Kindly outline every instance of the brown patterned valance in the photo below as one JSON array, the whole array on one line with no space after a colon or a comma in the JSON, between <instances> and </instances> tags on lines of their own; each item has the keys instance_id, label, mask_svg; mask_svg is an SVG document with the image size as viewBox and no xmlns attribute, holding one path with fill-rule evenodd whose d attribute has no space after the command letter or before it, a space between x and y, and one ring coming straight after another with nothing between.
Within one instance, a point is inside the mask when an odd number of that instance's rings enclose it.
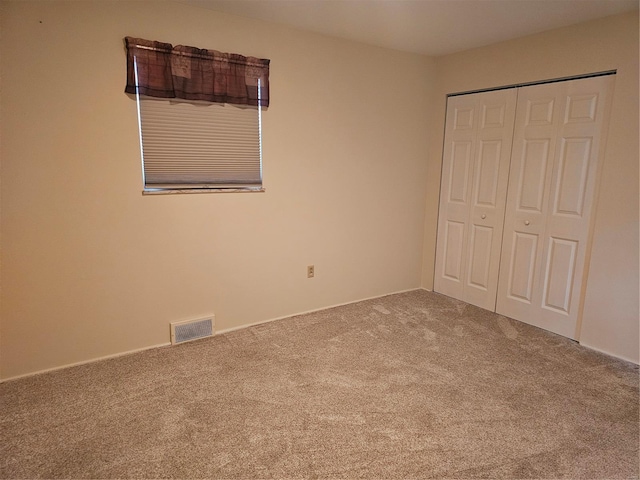
<instances>
[{"instance_id":1,"label":"brown patterned valance","mask_svg":"<svg viewBox=\"0 0 640 480\"><path fill-rule=\"evenodd\" d=\"M269 107L269 60L180 45L174 47L170 44L156 41L151 41L138 38L126 37L125 41L127 52L127 83L125 92L156 97L206 101L218 103L225 103Z\"/></svg>"}]
</instances>

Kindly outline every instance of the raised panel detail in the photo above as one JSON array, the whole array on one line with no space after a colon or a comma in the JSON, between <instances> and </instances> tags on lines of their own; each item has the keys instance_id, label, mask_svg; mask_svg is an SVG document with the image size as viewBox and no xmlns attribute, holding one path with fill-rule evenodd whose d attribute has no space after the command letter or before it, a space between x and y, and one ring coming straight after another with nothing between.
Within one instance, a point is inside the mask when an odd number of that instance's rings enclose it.
<instances>
[{"instance_id":1,"label":"raised panel detail","mask_svg":"<svg viewBox=\"0 0 640 480\"><path fill-rule=\"evenodd\" d=\"M544 280L543 307L554 310L560 313L569 314L571 294L574 280L574 275L578 243L577 241L550 237L549 242L548 255L546 264Z\"/></svg>"},{"instance_id":2,"label":"raised panel detail","mask_svg":"<svg viewBox=\"0 0 640 480\"><path fill-rule=\"evenodd\" d=\"M589 166L589 161L591 154L591 138L562 138L561 152L559 160L559 168L556 185L554 208L554 214L576 215L580 216L582 215L588 176Z\"/></svg>"},{"instance_id":3,"label":"raised panel detail","mask_svg":"<svg viewBox=\"0 0 640 480\"><path fill-rule=\"evenodd\" d=\"M473 129L473 115L474 111L473 108L456 108L454 118L454 130L458 130Z\"/></svg>"},{"instance_id":4,"label":"raised panel detail","mask_svg":"<svg viewBox=\"0 0 640 480\"><path fill-rule=\"evenodd\" d=\"M482 141L479 146L480 152L478 162L476 166L475 191L475 204L485 206L495 207L496 201L498 183L499 167L501 155L501 148L502 142L498 140Z\"/></svg>"},{"instance_id":5,"label":"raised panel detail","mask_svg":"<svg viewBox=\"0 0 640 480\"><path fill-rule=\"evenodd\" d=\"M527 303L531 303L533 287L536 255L537 250L538 236L534 234L530 234L519 232L514 232L513 238L512 253L509 271L509 276L507 294L510 298Z\"/></svg>"},{"instance_id":6,"label":"raised panel detail","mask_svg":"<svg viewBox=\"0 0 640 480\"><path fill-rule=\"evenodd\" d=\"M598 94L584 94L582 95L572 95L567 97L567 102L565 118L565 123L577 123L594 122L596 111L598 98Z\"/></svg>"},{"instance_id":7,"label":"raised panel detail","mask_svg":"<svg viewBox=\"0 0 640 480\"><path fill-rule=\"evenodd\" d=\"M489 286L489 271L491 260L491 251L493 235L493 228L479 225L473 225L471 231L471 241L468 283L469 285L483 290L487 290Z\"/></svg>"},{"instance_id":8,"label":"raised panel detail","mask_svg":"<svg viewBox=\"0 0 640 480\"><path fill-rule=\"evenodd\" d=\"M529 100L527 104L526 126L536 126L551 125L553 121L554 98L548 98L546 99L541 99Z\"/></svg>"},{"instance_id":9,"label":"raised panel detail","mask_svg":"<svg viewBox=\"0 0 640 480\"><path fill-rule=\"evenodd\" d=\"M520 171L520 176L518 184L518 196L517 209L522 210L541 212L542 208L546 170L548 161L550 140L548 139L524 140L524 151L521 158L522 165Z\"/></svg>"},{"instance_id":10,"label":"raised panel detail","mask_svg":"<svg viewBox=\"0 0 640 480\"><path fill-rule=\"evenodd\" d=\"M471 162L471 142L466 141L464 142L453 142L452 147L452 155L450 173L449 198L450 202L467 203L467 197L469 170Z\"/></svg>"},{"instance_id":11,"label":"raised panel detail","mask_svg":"<svg viewBox=\"0 0 640 480\"><path fill-rule=\"evenodd\" d=\"M505 109L505 105L484 105L483 111L482 124L482 128L502 128L504 125Z\"/></svg>"},{"instance_id":12,"label":"raised panel detail","mask_svg":"<svg viewBox=\"0 0 640 480\"><path fill-rule=\"evenodd\" d=\"M461 280L461 262L463 255L464 222L447 221L445 229L444 258L444 267L443 276L451 280L457 281Z\"/></svg>"}]
</instances>

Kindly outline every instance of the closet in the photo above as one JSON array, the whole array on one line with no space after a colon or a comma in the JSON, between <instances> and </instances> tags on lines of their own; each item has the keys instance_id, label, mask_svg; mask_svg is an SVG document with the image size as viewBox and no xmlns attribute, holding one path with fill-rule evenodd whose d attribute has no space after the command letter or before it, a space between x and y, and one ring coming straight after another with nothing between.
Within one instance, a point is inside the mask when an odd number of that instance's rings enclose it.
<instances>
[{"instance_id":1,"label":"closet","mask_svg":"<svg viewBox=\"0 0 640 480\"><path fill-rule=\"evenodd\" d=\"M603 154L609 104L614 74L533 85L449 97L447 105L434 281L435 291L574 339L578 336L582 300L586 283L591 225L598 174Z\"/></svg>"}]
</instances>

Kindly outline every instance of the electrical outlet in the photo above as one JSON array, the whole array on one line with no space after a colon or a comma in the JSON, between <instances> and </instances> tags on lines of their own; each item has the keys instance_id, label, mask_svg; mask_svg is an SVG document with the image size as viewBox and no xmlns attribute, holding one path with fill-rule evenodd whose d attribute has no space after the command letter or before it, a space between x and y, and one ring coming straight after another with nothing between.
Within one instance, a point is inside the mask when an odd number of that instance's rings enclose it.
<instances>
[{"instance_id":1,"label":"electrical outlet","mask_svg":"<svg viewBox=\"0 0 640 480\"><path fill-rule=\"evenodd\" d=\"M307 268L307 277L310 278L314 277L314 265L309 265Z\"/></svg>"}]
</instances>

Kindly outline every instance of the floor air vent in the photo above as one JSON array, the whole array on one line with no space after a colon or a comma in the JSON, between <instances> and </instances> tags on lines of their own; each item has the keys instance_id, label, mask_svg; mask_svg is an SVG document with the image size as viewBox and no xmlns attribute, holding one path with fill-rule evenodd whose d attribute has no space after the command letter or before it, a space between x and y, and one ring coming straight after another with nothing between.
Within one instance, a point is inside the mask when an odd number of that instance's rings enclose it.
<instances>
[{"instance_id":1,"label":"floor air vent","mask_svg":"<svg viewBox=\"0 0 640 480\"><path fill-rule=\"evenodd\" d=\"M214 331L214 316L199 320L191 320L171 323L171 344L178 344L210 336L212 336Z\"/></svg>"}]
</instances>

